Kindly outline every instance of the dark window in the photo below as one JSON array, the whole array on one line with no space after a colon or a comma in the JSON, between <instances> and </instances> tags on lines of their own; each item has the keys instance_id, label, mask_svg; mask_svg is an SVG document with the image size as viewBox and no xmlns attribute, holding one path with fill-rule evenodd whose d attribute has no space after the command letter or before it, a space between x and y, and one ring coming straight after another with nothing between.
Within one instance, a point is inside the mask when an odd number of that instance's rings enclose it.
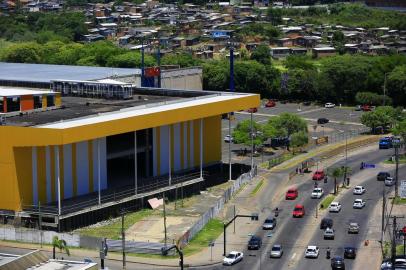
<instances>
[{"instance_id":1,"label":"dark window","mask_svg":"<svg viewBox=\"0 0 406 270\"><path fill-rule=\"evenodd\" d=\"M11 98L7 98L7 112L13 112L20 111L20 98L18 97L9 97Z\"/></svg>"},{"instance_id":2,"label":"dark window","mask_svg":"<svg viewBox=\"0 0 406 270\"><path fill-rule=\"evenodd\" d=\"M3 97L1 97L0 100L0 113L3 113L4 112L3 101Z\"/></svg>"},{"instance_id":3,"label":"dark window","mask_svg":"<svg viewBox=\"0 0 406 270\"><path fill-rule=\"evenodd\" d=\"M47 98L47 107L50 107L55 106L55 99L54 95L48 95Z\"/></svg>"},{"instance_id":4,"label":"dark window","mask_svg":"<svg viewBox=\"0 0 406 270\"><path fill-rule=\"evenodd\" d=\"M42 97L40 96L34 96L34 109L37 109L42 108Z\"/></svg>"}]
</instances>

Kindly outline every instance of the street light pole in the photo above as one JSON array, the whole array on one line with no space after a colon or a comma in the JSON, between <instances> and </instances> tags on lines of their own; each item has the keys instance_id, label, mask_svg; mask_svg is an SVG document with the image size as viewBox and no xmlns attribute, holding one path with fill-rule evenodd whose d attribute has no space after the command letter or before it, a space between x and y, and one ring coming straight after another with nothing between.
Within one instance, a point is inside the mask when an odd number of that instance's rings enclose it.
<instances>
[{"instance_id":1,"label":"street light pole","mask_svg":"<svg viewBox=\"0 0 406 270\"><path fill-rule=\"evenodd\" d=\"M254 139L253 122L253 114L251 111L251 121L250 125L251 135L251 173L253 172L254 166Z\"/></svg>"},{"instance_id":2,"label":"street light pole","mask_svg":"<svg viewBox=\"0 0 406 270\"><path fill-rule=\"evenodd\" d=\"M381 245L383 245L384 238L385 224L385 208L386 202L385 185L383 181L382 199L382 216L381 233Z\"/></svg>"},{"instance_id":3,"label":"street light pole","mask_svg":"<svg viewBox=\"0 0 406 270\"><path fill-rule=\"evenodd\" d=\"M229 158L229 180L232 180L232 169L231 152L231 146L232 142L231 131L231 113L229 113L228 116L228 127L229 143Z\"/></svg>"}]
</instances>

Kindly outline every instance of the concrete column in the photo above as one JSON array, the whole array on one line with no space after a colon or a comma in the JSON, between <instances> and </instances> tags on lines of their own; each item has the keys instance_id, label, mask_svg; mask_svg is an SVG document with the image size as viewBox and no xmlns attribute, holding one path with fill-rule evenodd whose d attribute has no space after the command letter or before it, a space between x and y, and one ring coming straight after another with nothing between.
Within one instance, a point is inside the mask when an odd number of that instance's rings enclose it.
<instances>
[{"instance_id":1,"label":"concrete column","mask_svg":"<svg viewBox=\"0 0 406 270\"><path fill-rule=\"evenodd\" d=\"M97 139L97 144L98 152L97 150L98 160L98 203L100 206L101 202L101 169L100 146L100 139Z\"/></svg>"},{"instance_id":2,"label":"concrete column","mask_svg":"<svg viewBox=\"0 0 406 270\"><path fill-rule=\"evenodd\" d=\"M146 177L150 177L150 165L151 167L150 160L150 156L149 149L150 151L149 138L150 134L149 133L149 129L146 129L145 143L146 149L145 157L146 161Z\"/></svg>"},{"instance_id":3,"label":"concrete column","mask_svg":"<svg viewBox=\"0 0 406 270\"><path fill-rule=\"evenodd\" d=\"M59 155L59 147L57 144L56 149L56 164L57 180L57 184L58 208L58 216L62 215L61 214L61 191L60 174L60 168L59 164L60 160ZM59 217L58 219L58 224L59 222Z\"/></svg>"},{"instance_id":4,"label":"concrete column","mask_svg":"<svg viewBox=\"0 0 406 270\"><path fill-rule=\"evenodd\" d=\"M134 184L135 186L134 188L135 196L138 192L138 179L137 156L137 133L135 130L134 135Z\"/></svg>"},{"instance_id":5,"label":"concrete column","mask_svg":"<svg viewBox=\"0 0 406 270\"><path fill-rule=\"evenodd\" d=\"M168 125L168 146L169 152L168 150L169 155L168 159L169 163L169 168L168 172L169 178L169 186L173 185L172 184L172 170L171 165L172 161L171 154L172 150L171 147L171 125Z\"/></svg>"},{"instance_id":6,"label":"concrete column","mask_svg":"<svg viewBox=\"0 0 406 270\"><path fill-rule=\"evenodd\" d=\"M204 118L200 119L200 178L203 179L203 119Z\"/></svg>"}]
</instances>

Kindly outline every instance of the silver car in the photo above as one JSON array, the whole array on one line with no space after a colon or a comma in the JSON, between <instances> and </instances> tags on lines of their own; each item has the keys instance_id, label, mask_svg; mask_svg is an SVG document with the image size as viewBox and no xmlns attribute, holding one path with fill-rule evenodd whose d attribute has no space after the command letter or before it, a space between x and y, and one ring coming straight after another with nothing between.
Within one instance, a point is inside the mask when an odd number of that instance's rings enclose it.
<instances>
[{"instance_id":1,"label":"silver car","mask_svg":"<svg viewBox=\"0 0 406 270\"><path fill-rule=\"evenodd\" d=\"M283 254L283 249L281 245L280 244L276 244L272 246L270 257L273 258L281 258Z\"/></svg>"},{"instance_id":2,"label":"silver car","mask_svg":"<svg viewBox=\"0 0 406 270\"><path fill-rule=\"evenodd\" d=\"M355 222L351 222L348 227L348 233L359 233L359 224Z\"/></svg>"},{"instance_id":3,"label":"silver car","mask_svg":"<svg viewBox=\"0 0 406 270\"><path fill-rule=\"evenodd\" d=\"M330 239L334 240L335 234L334 229L330 228L326 228L324 232L324 236L323 234L324 239Z\"/></svg>"}]
</instances>

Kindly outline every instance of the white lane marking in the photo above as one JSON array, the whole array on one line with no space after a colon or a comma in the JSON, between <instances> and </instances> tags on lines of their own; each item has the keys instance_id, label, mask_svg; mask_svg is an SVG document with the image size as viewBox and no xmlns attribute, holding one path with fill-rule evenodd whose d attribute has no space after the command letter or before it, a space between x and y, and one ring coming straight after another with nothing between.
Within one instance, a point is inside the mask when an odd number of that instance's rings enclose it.
<instances>
[{"instance_id":1,"label":"white lane marking","mask_svg":"<svg viewBox=\"0 0 406 270\"><path fill-rule=\"evenodd\" d=\"M296 253L294 253L291 258L290 260L294 260L295 256L296 258Z\"/></svg>"}]
</instances>

